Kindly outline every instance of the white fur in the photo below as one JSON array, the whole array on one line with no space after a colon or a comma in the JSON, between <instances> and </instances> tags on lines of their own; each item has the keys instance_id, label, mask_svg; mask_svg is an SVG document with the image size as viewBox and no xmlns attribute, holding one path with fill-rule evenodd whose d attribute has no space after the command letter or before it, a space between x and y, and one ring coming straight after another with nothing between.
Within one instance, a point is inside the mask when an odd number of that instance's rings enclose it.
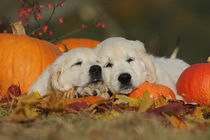
<instances>
[{"instance_id":1,"label":"white fur","mask_svg":"<svg viewBox=\"0 0 210 140\"><path fill-rule=\"evenodd\" d=\"M91 66L96 65L100 65L97 61L97 57L92 49L86 48L75 48L77 49L72 49L72 50L63 54L59 57L56 60L56 61L45 70L32 85L29 90L28 93L34 92L38 91L41 95L43 95L49 92L59 93L63 93L74 87L80 87L87 86L87 85L90 81L89 70ZM79 62L83 62L82 63L81 65L74 65Z\"/></svg>"},{"instance_id":2,"label":"white fur","mask_svg":"<svg viewBox=\"0 0 210 140\"><path fill-rule=\"evenodd\" d=\"M171 59L162 57L162 58L157 57L147 54L143 43L139 41L132 41L119 37L112 37L107 39L102 42L95 48L96 54L97 54L104 69L104 80L110 90L114 93L121 93L126 94L130 93L133 89L137 88L142 82L147 81L151 83L155 83L164 85L170 88L176 93L176 83L179 77L183 70L187 68L189 65L183 61L179 59ZM121 89L121 85L118 79L119 75L123 73L129 73L131 76L131 87L125 89ZM114 66L106 68L106 63L111 62ZM126 61L131 58L135 60L129 63ZM176 95L177 99L181 99L181 96Z\"/></svg>"}]
</instances>

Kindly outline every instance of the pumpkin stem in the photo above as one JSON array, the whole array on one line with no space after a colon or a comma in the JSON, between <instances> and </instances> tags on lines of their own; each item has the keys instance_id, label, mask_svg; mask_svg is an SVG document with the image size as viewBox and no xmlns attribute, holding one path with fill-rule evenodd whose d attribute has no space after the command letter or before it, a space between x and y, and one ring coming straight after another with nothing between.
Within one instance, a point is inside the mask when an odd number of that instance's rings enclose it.
<instances>
[{"instance_id":1,"label":"pumpkin stem","mask_svg":"<svg viewBox=\"0 0 210 140\"><path fill-rule=\"evenodd\" d=\"M23 25L21 21L16 22L11 24L13 34L18 35L26 35L26 33Z\"/></svg>"},{"instance_id":2,"label":"pumpkin stem","mask_svg":"<svg viewBox=\"0 0 210 140\"><path fill-rule=\"evenodd\" d=\"M209 55L207 62L210 63L210 57Z\"/></svg>"}]
</instances>

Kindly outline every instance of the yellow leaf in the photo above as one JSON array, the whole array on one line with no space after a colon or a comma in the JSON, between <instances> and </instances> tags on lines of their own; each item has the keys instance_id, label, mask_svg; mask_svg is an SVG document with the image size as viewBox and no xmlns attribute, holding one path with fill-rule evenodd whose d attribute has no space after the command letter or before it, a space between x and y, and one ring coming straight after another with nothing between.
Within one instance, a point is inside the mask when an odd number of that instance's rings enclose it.
<instances>
[{"instance_id":1,"label":"yellow leaf","mask_svg":"<svg viewBox=\"0 0 210 140\"><path fill-rule=\"evenodd\" d=\"M154 101L155 100L151 100L150 98L150 94L148 92L144 92L142 97L141 98L137 97L139 98L126 97L118 95L116 95L116 97L117 101L121 103L125 103L129 104L129 107L136 107L140 108L138 110L138 112L144 112L149 109L152 105Z\"/></svg>"},{"instance_id":2,"label":"yellow leaf","mask_svg":"<svg viewBox=\"0 0 210 140\"><path fill-rule=\"evenodd\" d=\"M64 99L61 95L57 94L48 94L50 95L46 98L43 98L40 102L40 108L47 110L54 111L64 111L66 108L66 104L64 104Z\"/></svg>"},{"instance_id":3,"label":"yellow leaf","mask_svg":"<svg viewBox=\"0 0 210 140\"><path fill-rule=\"evenodd\" d=\"M144 112L150 108L153 104L154 100L151 100L150 98L150 94L147 92L143 92L143 94L142 98L139 99L141 99L140 106L138 112Z\"/></svg>"},{"instance_id":4,"label":"yellow leaf","mask_svg":"<svg viewBox=\"0 0 210 140\"><path fill-rule=\"evenodd\" d=\"M169 121L174 128L177 128L182 129L187 127L187 124L181 119L174 115L169 115L163 112L162 111L163 116L168 120L169 120Z\"/></svg>"},{"instance_id":5,"label":"yellow leaf","mask_svg":"<svg viewBox=\"0 0 210 140\"><path fill-rule=\"evenodd\" d=\"M20 105L13 110L12 111L10 115L12 116L15 115L22 115L28 118L32 118L30 119L37 117L38 115L38 111L37 113L34 109L27 105L21 105L23 106Z\"/></svg>"},{"instance_id":6,"label":"yellow leaf","mask_svg":"<svg viewBox=\"0 0 210 140\"><path fill-rule=\"evenodd\" d=\"M159 95L158 94L158 98L159 99L155 100L154 104L154 108L157 108L168 104L168 99L163 96Z\"/></svg>"},{"instance_id":7,"label":"yellow leaf","mask_svg":"<svg viewBox=\"0 0 210 140\"><path fill-rule=\"evenodd\" d=\"M203 115L205 112L202 111L202 109L208 109L206 110L210 109L207 107L205 108L201 106L200 107L196 107L196 108L193 113L194 114L191 114L185 115L185 119L192 122L203 123L210 124L210 120L209 119L205 119Z\"/></svg>"},{"instance_id":8,"label":"yellow leaf","mask_svg":"<svg viewBox=\"0 0 210 140\"><path fill-rule=\"evenodd\" d=\"M33 92L29 94L29 96L33 96L37 98L41 98L41 96L39 92Z\"/></svg>"},{"instance_id":9,"label":"yellow leaf","mask_svg":"<svg viewBox=\"0 0 210 140\"><path fill-rule=\"evenodd\" d=\"M112 111L107 111L103 113L94 115L93 117L96 119L100 119L111 120L119 116L121 114L119 112L115 110L110 110Z\"/></svg>"},{"instance_id":10,"label":"yellow leaf","mask_svg":"<svg viewBox=\"0 0 210 140\"><path fill-rule=\"evenodd\" d=\"M24 95L22 96L21 96L17 98L18 102L17 104L21 104L34 105L39 103L40 102L39 98L35 97L37 96Z\"/></svg>"},{"instance_id":11,"label":"yellow leaf","mask_svg":"<svg viewBox=\"0 0 210 140\"><path fill-rule=\"evenodd\" d=\"M117 95L114 97L117 99L117 103L119 104L123 103L121 104L129 104L130 107L139 107L140 102L141 102L140 98L134 98L125 96Z\"/></svg>"}]
</instances>

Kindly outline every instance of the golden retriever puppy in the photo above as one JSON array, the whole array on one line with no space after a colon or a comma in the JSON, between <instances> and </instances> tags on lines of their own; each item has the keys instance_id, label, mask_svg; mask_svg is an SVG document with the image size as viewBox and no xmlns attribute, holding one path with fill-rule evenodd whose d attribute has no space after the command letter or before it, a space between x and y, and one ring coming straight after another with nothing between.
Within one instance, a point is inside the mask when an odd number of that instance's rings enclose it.
<instances>
[{"instance_id":1,"label":"golden retriever puppy","mask_svg":"<svg viewBox=\"0 0 210 140\"><path fill-rule=\"evenodd\" d=\"M172 89L176 94L176 83L179 77L183 70L187 68L189 65L183 61L179 59L172 59L155 57L151 55L147 54L143 43L139 41L133 41L120 37L111 37L101 42L95 49L95 51L102 65L104 73L104 80L107 85L109 89L112 93L128 94L142 83L146 81L153 83L161 84L166 86ZM176 95L178 99L182 98Z\"/></svg>"},{"instance_id":2,"label":"golden retriever puppy","mask_svg":"<svg viewBox=\"0 0 210 140\"><path fill-rule=\"evenodd\" d=\"M56 61L45 70L32 85L29 90L28 93L35 92L37 91L42 95L49 93L63 94L73 88L77 90L76 93L75 97L82 96L83 96L82 92L86 92L91 95L96 95L97 93L93 90L92 90L95 86L98 87L98 85L103 83L102 70L102 69L99 63L98 64L98 59L93 50L88 48L75 48L68 52L64 53L59 57L56 60ZM88 90L88 86L93 88Z\"/></svg>"}]
</instances>

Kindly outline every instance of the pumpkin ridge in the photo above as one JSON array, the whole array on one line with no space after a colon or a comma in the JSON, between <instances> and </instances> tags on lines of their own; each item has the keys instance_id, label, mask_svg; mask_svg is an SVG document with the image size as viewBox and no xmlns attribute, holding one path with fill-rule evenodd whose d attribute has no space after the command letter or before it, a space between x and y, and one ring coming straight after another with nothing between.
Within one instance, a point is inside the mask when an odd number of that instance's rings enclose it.
<instances>
[{"instance_id":1,"label":"pumpkin ridge","mask_svg":"<svg viewBox=\"0 0 210 140\"><path fill-rule=\"evenodd\" d=\"M14 55L14 52L16 50L12 49L12 54L13 54L11 60L12 58L12 62L11 67L12 65L11 72L12 70L11 75L11 77L14 77L15 73L14 75L14 69L15 65L14 67L15 63L14 61L16 57L16 55L15 57L16 53ZM11 81L10 82L10 83L15 84L13 80Z\"/></svg>"},{"instance_id":2,"label":"pumpkin ridge","mask_svg":"<svg viewBox=\"0 0 210 140\"><path fill-rule=\"evenodd\" d=\"M177 93L182 96L186 101L188 103L194 102L203 105L209 105L210 103L210 64L208 63L201 63L199 64L195 64L186 69L180 76L177 82ZM185 96L182 95L182 92L185 92Z\"/></svg>"},{"instance_id":3,"label":"pumpkin ridge","mask_svg":"<svg viewBox=\"0 0 210 140\"><path fill-rule=\"evenodd\" d=\"M47 42L47 41L42 44L42 40L37 39L23 35L1 34L0 35L0 68L1 66L0 73L0 80L1 94L6 94L6 92L8 88L11 84L20 84L21 89L22 93L26 93L31 84L33 83L48 65L52 64L52 63L56 58L61 53L57 47L51 43ZM51 51L52 49L48 47L53 47L54 51ZM42 56L39 56L41 52ZM49 58L48 60L48 56L50 56ZM42 50L43 48L44 52Z\"/></svg>"},{"instance_id":4,"label":"pumpkin ridge","mask_svg":"<svg viewBox=\"0 0 210 140\"><path fill-rule=\"evenodd\" d=\"M43 59L43 50L41 49L42 45L41 44L41 40L40 42L36 41L37 45L38 45L40 58L42 60ZM42 70L44 68L43 64L44 66L44 62L42 61L41 60L41 64L40 65ZM42 71L39 72L42 73Z\"/></svg>"}]
</instances>

